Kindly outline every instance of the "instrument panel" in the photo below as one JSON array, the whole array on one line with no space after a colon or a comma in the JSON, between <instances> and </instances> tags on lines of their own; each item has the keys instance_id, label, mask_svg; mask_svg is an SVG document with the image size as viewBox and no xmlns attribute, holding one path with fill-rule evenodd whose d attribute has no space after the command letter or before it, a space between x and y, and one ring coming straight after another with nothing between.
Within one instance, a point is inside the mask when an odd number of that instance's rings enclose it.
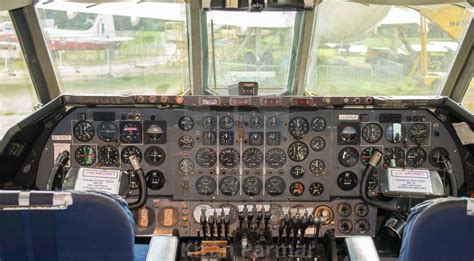
<instances>
[{"instance_id":1,"label":"instrument panel","mask_svg":"<svg viewBox=\"0 0 474 261\"><path fill-rule=\"evenodd\" d=\"M459 184L463 183L462 166L455 142L443 124L428 110L350 109L290 109L276 106L263 108L247 107L216 107L203 108L177 107L170 108L80 107L70 110L68 114L55 128L42 153L37 180L38 187L45 189L48 171L51 167L57 154L65 149L70 151L72 167L115 169L127 170L131 169L129 158L132 154L137 155L145 172L149 198L147 207L139 210L135 213L139 234L147 234L177 228L186 235L192 235L199 226L194 213L201 213L201 208L208 208L212 212L230 211L247 206L253 209L269 208L300 215L307 213L324 213L332 219L327 225L335 227L337 236L360 234L374 234L375 221L377 209L366 205L360 199L360 185L361 173L375 150L383 152L384 156L378 168L399 167L438 169L441 156L449 156L453 163ZM378 185L377 174L370 178L369 189L376 190ZM130 189L131 196L136 194L136 183L132 177ZM366 215L358 215L362 208L368 210ZM361 226L368 229L351 229Z\"/></svg>"}]
</instances>

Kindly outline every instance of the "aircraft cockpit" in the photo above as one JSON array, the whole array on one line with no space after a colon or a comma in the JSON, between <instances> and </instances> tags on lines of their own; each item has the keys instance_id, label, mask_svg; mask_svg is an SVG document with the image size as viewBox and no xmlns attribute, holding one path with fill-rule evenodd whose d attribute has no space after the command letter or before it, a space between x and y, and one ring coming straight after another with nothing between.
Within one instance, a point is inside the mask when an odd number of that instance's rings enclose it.
<instances>
[{"instance_id":1,"label":"aircraft cockpit","mask_svg":"<svg viewBox=\"0 0 474 261\"><path fill-rule=\"evenodd\" d=\"M473 7L471 1L415 0L386 1L370 0L152 0L148 1L84 0L10 0L0 3L0 97L0 261L19 260L235 260L320 261L333 260L474 260L474 134Z\"/></svg>"}]
</instances>

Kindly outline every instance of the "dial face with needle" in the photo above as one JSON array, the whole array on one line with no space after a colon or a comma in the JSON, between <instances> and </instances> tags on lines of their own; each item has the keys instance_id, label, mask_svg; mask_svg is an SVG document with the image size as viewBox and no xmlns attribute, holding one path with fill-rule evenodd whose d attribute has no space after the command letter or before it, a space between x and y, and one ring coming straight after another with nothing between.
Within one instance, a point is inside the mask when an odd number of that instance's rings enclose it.
<instances>
[{"instance_id":1,"label":"dial face with needle","mask_svg":"<svg viewBox=\"0 0 474 261\"><path fill-rule=\"evenodd\" d=\"M145 161L149 164L153 166L158 166L162 164L165 160L165 153L163 149L159 147L155 146L151 146L153 147L148 148L145 153Z\"/></svg>"},{"instance_id":2,"label":"dial face with needle","mask_svg":"<svg viewBox=\"0 0 474 261\"><path fill-rule=\"evenodd\" d=\"M429 138L430 130L429 126L426 124L420 123L416 123L409 128L408 135L409 139L414 143L418 145L424 144L428 139Z\"/></svg>"},{"instance_id":3,"label":"dial face with needle","mask_svg":"<svg viewBox=\"0 0 474 261\"><path fill-rule=\"evenodd\" d=\"M98 148L98 165L107 166L107 167L114 166L118 165L119 159L119 151L115 147L107 145L108 146L102 146Z\"/></svg>"},{"instance_id":4,"label":"dial face with needle","mask_svg":"<svg viewBox=\"0 0 474 261\"><path fill-rule=\"evenodd\" d=\"M375 123L370 123L365 126L362 131L362 137L366 142L371 143L375 143L379 141L382 138L383 134L382 127L379 125Z\"/></svg>"},{"instance_id":5,"label":"dial face with needle","mask_svg":"<svg viewBox=\"0 0 474 261\"><path fill-rule=\"evenodd\" d=\"M94 164L96 160L96 151L93 147L86 145L77 148L75 152L75 158L78 163L82 166L90 166Z\"/></svg>"},{"instance_id":6,"label":"dial face with needle","mask_svg":"<svg viewBox=\"0 0 474 261\"><path fill-rule=\"evenodd\" d=\"M187 158L185 158L181 160L178 165L180 171L185 174L190 174L194 169L194 163L191 159Z\"/></svg>"},{"instance_id":7,"label":"dial face with needle","mask_svg":"<svg viewBox=\"0 0 474 261\"><path fill-rule=\"evenodd\" d=\"M74 137L78 140L84 142L90 141L94 136L95 131L93 125L89 122L85 121L81 121L77 123L76 123L73 130Z\"/></svg>"}]
</instances>

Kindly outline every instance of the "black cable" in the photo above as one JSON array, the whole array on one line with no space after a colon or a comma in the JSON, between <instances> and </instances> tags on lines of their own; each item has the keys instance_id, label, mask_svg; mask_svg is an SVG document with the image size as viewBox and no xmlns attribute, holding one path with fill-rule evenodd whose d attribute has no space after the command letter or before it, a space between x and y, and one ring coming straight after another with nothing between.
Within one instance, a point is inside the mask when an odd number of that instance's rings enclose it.
<instances>
[{"instance_id":1,"label":"black cable","mask_svg":"<svg viewBox=\"0 0 474 261\"><path fill-rule=\"evenodd\" d=\"M441 157L442 163L444 166L444 170L448 175L449 179L450 191L451 196L456 197L458 196L457 181L455 175L454 176L452 165L449 159L442 155Z\"/></svg>"},{"instance_id":2,"label":"black cable","mask_svg":"<svg viewBox=\"0 0 474 261\"><path fill-rule=\"evenodd\" d=\"M46 187L47 192L48 191L54 191L57 186L58 179L57 181L58 172L63 169L63 168L67 163L69 159L69 151L66 150L60 153L59 153L54 162L54 164L50 172L50 173Z\"/></svg>"},{"instance_id":3,"label":"black cable","mask_svg":"<svg viewBox=\"0 0 474 261\"><path fill-rule=\"evenodd\" d=\"M380 151L375 151L365 169L362 175L361 183L360 192L364 201L369 204L379 208L395 212L400 212L404 210L399 207L399 202L396 198L388 202L380 202L369 198L368 193L368 180L373 171L380 161L383 155Z\"/></svg>"},{"instance_id":4,"label":"black cable","mask_svg":"<svg viewBox=\"0 0 474 261\"><path fill-rule=\"evenodd\" d=\"M138 182L139 194L137 201L128 204L129 209L131 210L135 210L145 205L147 199L147 195L146 180L144 172L139 163L139 161L136 155L131 155L129 158L132 166L133 168L133 173L137 179Z\"/></svg>"}]
</instances>

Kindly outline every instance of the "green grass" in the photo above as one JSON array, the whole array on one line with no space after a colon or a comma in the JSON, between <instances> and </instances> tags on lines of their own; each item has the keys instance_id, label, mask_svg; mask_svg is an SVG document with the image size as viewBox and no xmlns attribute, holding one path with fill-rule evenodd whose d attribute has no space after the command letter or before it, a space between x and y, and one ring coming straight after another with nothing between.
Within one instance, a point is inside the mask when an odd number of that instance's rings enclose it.
<instances>
[{"instance_id":1,"label":"green grass","mask_svg":"<svg viewBox=\"0 0 474 261\"><path fill-rule=\"evenodd\" d=\"M143 94L176 94L184 90L188 84L183 76L179 74L157 74L153 75L147 75L146 77L140 76L126 76L110 78L105 77L101 78L95 78L84 80L68 81L64 83L66 93L81 94L117 95L123 95L130 94L128 95Z\"/></svg>"}]
</instances>

